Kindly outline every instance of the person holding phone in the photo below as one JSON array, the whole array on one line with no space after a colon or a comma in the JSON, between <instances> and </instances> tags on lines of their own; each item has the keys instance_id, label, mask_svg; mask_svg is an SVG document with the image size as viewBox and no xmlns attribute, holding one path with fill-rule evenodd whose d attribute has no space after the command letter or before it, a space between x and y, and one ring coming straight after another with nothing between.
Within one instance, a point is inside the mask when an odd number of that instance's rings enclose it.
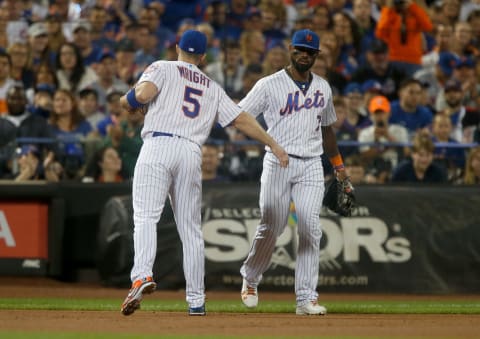
<instances>
[{"instance_id":1,"label":"person holding phone","mask_svg":"<svg viewBox=\"0 0 480 339\"><path fill-rule=\"evenodd\" d=\"M421 68L421 60L423 53L424 34L432 31L434 27L431 20L422 3L424 1L408 0L386 0L385 5L381 7L380 15L375 30L375 36L383 41L388 45L389 55L389 60L397 67L401 69L411 76Z\"/></svg>"},{"instance_id":2,"label":"person holding phone","mask_svg":"<svg viewBox=\"0 0 480 339\"><path fill-rule=\"evenodd\" d=\"M384 96L374 96L369 103L368 108L372 122L372 125L361 130L358 137L358 142L366 144L359 147L361 157L368 165L371 172L376 176L379 183L383 183L387 180L392 168L395 167L400 159L407 154L408 132L406 128L400 125L394 124L389 124L389 119L391 110L389 100Z\"/></svg>"}]
</instances>

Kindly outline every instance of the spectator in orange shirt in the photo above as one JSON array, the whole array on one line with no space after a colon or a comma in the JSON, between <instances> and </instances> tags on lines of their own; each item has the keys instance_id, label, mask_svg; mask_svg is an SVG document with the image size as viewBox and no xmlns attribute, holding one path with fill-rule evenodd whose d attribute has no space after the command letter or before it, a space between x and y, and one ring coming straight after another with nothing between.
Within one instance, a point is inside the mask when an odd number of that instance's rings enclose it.
<instances>
[{"instance_id":1,"label":"spectator in orange shirt","mask_svg":"<svg viewBox=\"0 0 480 339\"><path fill-rule=\"evenodd\" d=\"M11 58L9 54L4 50L0 50L0 116L8 113L6 98L7 93L9 88L13 86L15 82L10 76L11 62Z\"/></svg>"},{"instance_id":2,"label":"spectator in orange shirt","mask_svg":"<svg viewBox=\"0 0 480 339\"><path fill-rule=\"evenodd\" d=\"M383 40L388 44L390 53L390 60L400 66L410 75L421 68L421 58L423 54L423 37L422 33L431 31L433 27L432 23L426 11L419 5L412 0L387 0L387 5L383 7L378 21L375 33L377 37Z\"/></svg>"}]
</instances>

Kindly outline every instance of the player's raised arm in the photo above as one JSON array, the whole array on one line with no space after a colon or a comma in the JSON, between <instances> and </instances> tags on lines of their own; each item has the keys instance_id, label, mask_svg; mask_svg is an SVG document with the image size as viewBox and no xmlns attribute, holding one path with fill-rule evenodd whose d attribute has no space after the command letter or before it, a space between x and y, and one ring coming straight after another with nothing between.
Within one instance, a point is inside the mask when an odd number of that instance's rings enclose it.
<instances>
[{"instance_id":1,"label":"player's raised arm","mask_svg":"<svg viewBox=\"0 0 480 339\"><path fill-rule=\"evenodd\" d=\"M253 116L245 112L241 112L238 116L233 122L233 125L242 132L248 136L270 147L273 154L277 157L280 162L281 167L287 167L289 162L289 158L287 152L266 132Z\"/></svg>"}]
</instances>

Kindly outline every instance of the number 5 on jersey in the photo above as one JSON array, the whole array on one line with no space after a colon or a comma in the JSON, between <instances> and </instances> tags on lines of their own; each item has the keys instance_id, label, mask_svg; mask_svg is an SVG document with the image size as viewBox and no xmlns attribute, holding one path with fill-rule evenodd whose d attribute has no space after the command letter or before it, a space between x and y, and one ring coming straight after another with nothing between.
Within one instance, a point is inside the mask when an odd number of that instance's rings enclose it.
<instances>
[{"instance_id":1,"label":"number 5 on jersey","mask_svg":"<svg viewBox=\"0 0 480 339\"><path fill-rule=\"evenodd\" d=\"M197 97L201 97L203 95L203 91L198 89L193 88L188 86L185 86L184 97L184 101L185 103L182 107L183 112L187 117L191 118L195 118L198 116L200 109L200 104Z\"/></svg>"}]
</instances>

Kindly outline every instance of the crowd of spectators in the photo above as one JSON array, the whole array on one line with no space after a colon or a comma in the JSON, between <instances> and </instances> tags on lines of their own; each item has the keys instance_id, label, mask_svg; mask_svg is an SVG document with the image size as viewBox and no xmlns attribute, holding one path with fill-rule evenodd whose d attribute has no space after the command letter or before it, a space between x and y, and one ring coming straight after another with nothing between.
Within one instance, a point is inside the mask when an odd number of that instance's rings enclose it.
<instances>
[{"instance_id":1,"label":"crowd of spectators","mask_svg":"<svg viewBox=\"0 0 480 339\"><path fill-rule=\"evenodd\" d=\"M101 182L121 182L132 178L134 165L141 146L142 115L129 115L120 108L119 99L136 81L148 65L157 60L176 60L175 44L183 31L194 28L204 32L208 38L207 59L200 67L212 79L218 82L235 101L241 100L259 78L282 69L287 63L289 39L295 30L308 28L319 33L321 51L312 70L328 80L332 87L338 119L335 125L341 151L355 183L420 182L439 182L459 184L480 184L480 3L476 0L256 0L1 0L0 5L0 179L23 181L31 180ZM208 144L204 146L204 179L210 181L259 180L264 149L237 131L228 127L213 129ZM326 161L327 176L332 173Z\"/></svg>"}]
</instances>

